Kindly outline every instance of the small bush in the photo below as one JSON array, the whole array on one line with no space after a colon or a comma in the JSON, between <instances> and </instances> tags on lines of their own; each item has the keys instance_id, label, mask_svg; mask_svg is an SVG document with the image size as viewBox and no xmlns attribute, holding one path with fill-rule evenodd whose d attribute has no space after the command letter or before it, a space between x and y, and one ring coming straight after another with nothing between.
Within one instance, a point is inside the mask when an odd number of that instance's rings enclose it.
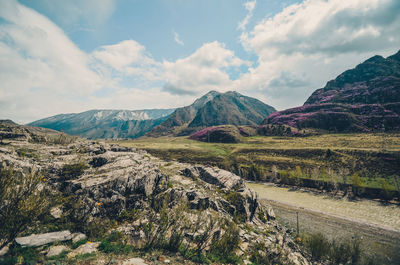
<instances>
[{"instance_id":1,"label":"small bush","mask_svg":"<svg viewBox=\"0 0 400 265\"><path fill-rule=\"evenodd\" d=\"M84 244L88 241L87 240L86 238L84 239L82 239L72 244L72 249L75 249Z\"/></svg>"},{"instance_id":2,"label":"small bush","mask_svg":"<svg viewBox=\"0 0 400 265\"><path fill-rule=\"evenodd\" d=\"M355 237L351 240L341 241L329 240L321 233L315 233L317 234L312 234L306 237L305 245L310 251L313 258L318 261L323 261L325 260L330 262L330 264L360 264L361 254L361 248L360 241L359 237Z\"/></svg>"},{"instance_id":3,"label":"small bush","mask_svg":"<svg viewBox=\"0 0 400 265\"><path fill-rule=\"evenodd\" d=\"M240 262L240 259L236 256L235 251L238 249L240 242L239 230L235 223L229 222L225 231L221 238L218 239L213 237L213 241L211 245L209 256L212 261L225 263L236 264Z\"/></svg>"},{"instance_id":4,"label":"small bush","mask_svg":"<svg viewBox=\"0 0 400 265\"><path fill-rule=\"evenodd\" d=\"M88 167L85 163L81 162L77 163L64 165L62 169L62 177L66 180L73 179L83 174L84 170L88 168Z\"/></svg>"},{"instance_id":5,"label":"small bush","mask_svg":"<svg viewBox=\"0 0 400 265\"><path fill-rule=\"evenodd\" d=\"M311 234L307 239L306 237L306 245L309 249L313 258L316 260L322 260L329 255L330 251L330 245L328 239L321 233Z\"/></svg>"},{"instance_id":6,"label":"small bush","mask_svg":"<svg viewBox=\"0 0 400 265\"><path fill-rule=\"evenodd\" d=\"M134 209L130 210L125 210L121 211L121 212L118 217L117 220L121 222L126 221L133 222L137 220L140 217L138 213L138 210Z\"/></svg>"},{"instance_id":7,"label":"small bush","mask_svg":"<svg viewBox=\"0 0 400 265\"><path fill-rule=\"evenodd\" d=\"M267 264L271 264L272 262L269 256L264 253L267 248L264 243L258 242L256 242L250 246L249 249L249 254L250 260L253 264L258 265Z\"/></svg>"},{"instance_id":8,"label":"small bush","mask_svg":"<svg viewBox=\"0 0 400 265\"><path fill-rule=\"evenodd\" d=\"M24 174L20 172L16 172L10 168L2 168L0 167L0 249L12 241L19 233L23 231L43 213L45 212L49 203L46 199L45 188L39 189L40 186L43 185L44 178L36 172L32 172L28 174Z\"/></svg>"},{"instance_id":9,"label":"small bush","mask_svg":"<svg viewBox=\"0 0 400 265\"><path fill-rule=\"evenodd\" d=\"M119 255L123 254L126 255L134 251L134 247L126 244L125 236L120 232L116 231L112 231L110 235L109 235L104 239L101 242L98 249L101 251L105 253L113 253Z\"/></svg>"},{"instance_id":10,"label":"small bush","mask_svg":"<svg viewBox=\"0 0 400 265\"><path fill-rule=\"evenodd\" d=\"M240 223L242 223L246 221L247 219L247 215L243 207L245 199L244 198L239 192L232 191L225 195L225 199L234 206L236 210L235 211L234 216L235 222Z\"/></svg>"},{"instance_id":11,"label":"small bush","mask_svg":"<svg viewBox=\"0 0 400 265\"><path fill-rule=\"evenodd\" d=\"M0 264L24 264L28 265L33 264L31 265L37 264L40 259L40 255L39 251L35 248L31 247L21 247L20 245L16 244L12 244L10 247L9 251L6 256L1 262L1 258L0 260Z\"/></svg>"}]
</instances>

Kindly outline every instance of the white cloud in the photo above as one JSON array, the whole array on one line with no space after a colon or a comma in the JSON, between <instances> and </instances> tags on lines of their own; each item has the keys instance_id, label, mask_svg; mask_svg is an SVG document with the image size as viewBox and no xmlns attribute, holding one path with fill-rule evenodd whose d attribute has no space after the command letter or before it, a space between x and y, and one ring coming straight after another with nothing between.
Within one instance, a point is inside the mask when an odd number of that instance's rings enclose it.
<instances>
[{"instance_id":1,"label":"white cloud","mask_svg":"<svg viewBox=\"0 0 400 265\"><path fill-rule=\"evenodd\" d=\"M254 1L249 1L244 3L243 5L247 11L246 17L241 21L240 21L238 25L238 29L242 30L243 32L246 28L246 27L253 15L253 12L256 5L256 0L252 0Z\"/></svg>"},{"instance_id":2,"label":"white cloud","mask_svg":"<svg viewBox=\"0 0 400 265\"><path fill-rule=\"evenodd\" d=\"M5 116L14 117L19 121L26 121L32 118L52 113L58 110L70 100L87 96L92 93L106 83L99 75L88 67L90 58L78 48L69 39L57 26L45 17L33 10L10 0L0 2L0 17L7 22L0 24L0 80L2 85L0 89L1 98L0 113ZM50 106L55 107L50 110Z\"/></svg>"},{"instance_id":3,"label":"white cloud","mask_svg":"<svg viewBox=\"0 0 400 265\"><path fill-rule=\"evenodd\" d=\"M184 44L184 43L180 38L178 33L174 31L173 30L174 40L177 44L178 44L183 46Z\"/></svg>"},{"instance_id":4,"label":"white cloud","mask_svg":"<svg viewBox=\"0 0 400 265\"><path fill-rule=\"evenodd\" d=\"M153 59L150 54L146 52L146 48L144 46L133 40L126 40L119 43L112 45L103 46L92 52L92 56L95 60L99 60L102 65L99 66L108 66L121 73L128 76L136 76L148 81L155 81L160 79L160 70L159 68L161 64Z\"/></svg>"},{"instance_id":5,"label":"white cloud","mask_svg":"<svg viewBox=\"0 0 400 265\"><path fill-rule=\"evenodd\" d=\"M388 55L397 51L400 46L400 0L306 0L301 3L288 6L279 13L258 23L250 32L242 32L241 41L244 47L249 51L255 52L259 58L257 67L249 69L249 73L243 75L236 85L252 94L262 95L273 105L281 109L302 104L312 91L325 85L327 81L334 78L343 71L354 67L359 63L375 54ZM285 72L287 77L300 77L296 87L293 82L276 82L280 79L285 79Z\"/></svg>"},{"instance_id":6,"label":"white cloud","mask_svg":"<svg viewBox=\"0 0 400 265\"><path fill-rule=\"evenodd\" d=\"M206 43L192 54L186 58L180 59L174 62L164 61L163 65L165 85L164 86L164 90L174 94L186 94L197 95L212 90L218 90L222 91L232 89L232 81L226 71L229 68L234 68L249 63L236 57L233 51L226 49L224 44L214 41L216 42Z\"/></svg>"}]
</instances>

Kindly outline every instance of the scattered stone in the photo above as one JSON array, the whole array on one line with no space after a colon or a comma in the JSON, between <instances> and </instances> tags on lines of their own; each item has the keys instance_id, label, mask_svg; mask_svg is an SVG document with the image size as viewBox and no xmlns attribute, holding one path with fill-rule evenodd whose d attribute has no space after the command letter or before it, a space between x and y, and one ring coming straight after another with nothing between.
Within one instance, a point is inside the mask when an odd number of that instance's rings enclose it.
<instances>
[{"instance_id":1,"label":"scattered stone","mask_svg":"<svg viewBox=\"0 0 400 265\"><path fill-rule=\"evenodd\" d=\"M50 209L50 213L54 218L59 219L62 215L63 211L62 211L61 207L54 207Z\"/></svg>"},{"instance_id":2,"label":"scattered stone","mask_svg":"<svg viewBox=\"0 0 400 265\"><path fill-rule=\"evenodd\" d=\"M86 239L87 239L87 236L85 234L81 233L76 233L72 234L72 242L75 243L81 240Z\"/></svg>"},{"instance_id":3,"label":"scattered stone","mask_svg":"<svg viewBox=\"0 0 400 265\"><path fill-rule=\"evenodd\" d=\"M120 265L147 265L149 264L145 263L143 259L139 258L132 258L121 262Z\"/></svg>"},{"instance_id":4,"label":"scattered stone","mask_svg":"<svg viewBox=\"0 0 400 265\"><path fill-rule=\"evenodd\" d=\"M10 244L7 245L1 249L0 250L0 257L6 255L9 250L9 248Z\"/></svg>"},{"instance_id":5,"label":"scattered stone","mask_svg":"<svg viewBox=\"0 0 400 265\"><path fill-rule=\"evenodd\" d=\"M89 242L80 246L76 249L71 252L67 255L67 258L71 259L78 255L94 253L98 251L97 248L100 244L100 242Z\"/></svg>"},{"instance_id":6,"label":"scattered stone","mask_svg":"<svg viewBox=\"0 0 400 265\"><path fill-rule=\"evenodd\" d=\"M14 240L19 244L24 247L35 247L45 245L50 243L63 241L70 240L72 237L71 231L66 230L65 231L55 232L40 234L33 234L29 236L25 237L19 237Z\"/></svg>"},{"instance_id":7,"label":"scattered stone","mask_svg":"<svg viewBox=\"0 0 400 265\"><path fill-rule=\"evenodd\" d=\"M70 248L66 247L68 246L61 245L57 245L59 246L51 246L48 251L46 255L47 257L51 257L56 256L62 253L63 252L70 251Z\"/></svg>"}]
</instances>

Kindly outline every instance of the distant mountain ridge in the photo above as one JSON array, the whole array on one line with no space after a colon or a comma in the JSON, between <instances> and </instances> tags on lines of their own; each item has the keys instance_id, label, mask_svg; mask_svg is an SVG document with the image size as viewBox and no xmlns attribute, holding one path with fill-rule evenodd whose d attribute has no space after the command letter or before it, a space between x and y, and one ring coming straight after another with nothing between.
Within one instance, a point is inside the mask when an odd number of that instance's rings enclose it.
<instances>
[{"instance_id":1,"label":"distant mountain ridge","mask_svg":"<svg viewBox=\"0 0 400 265\"><path fill-rule=\"evenodd\" d=\"M141 136L165 120L175 109L150 109L148 110L90 110L82 113L64 114L57 115L29 123L30 126L35 126L47 128L65 132L72 135L77 135L91 139L102 138L136 138Z\"/></svg>"},{"instance_id":2,"label":"distant mountain ridge","mask_svg":"<svg viewBox=\"0 0 400 265\"><path fill-rule=\"evenodd\" d=\"M358 132L381 131L400 131L400 51L395 54L386 58L379 56L374 56L350 70L345 71L335 79L328 82L324 88L318 89L309 97L303 106L289 109L274 113L266 118L263 122L263 124L287 125L298 128L312 128L324 130L332 132Z\"/></svg>"},{"instance_id":3,"label":"distant mountain ridge","mask_svg":"<svg viewBox=\"0 0 400 265\"><path fill-rule=\"evenodd\" d=\"M172 134L179 135L187 135L202 128L219 125L258 125L268 115L276 111L274 108L254 98L245 96L237 92L231 91L221 93L214 91L210 91L192 104L188 106L176 109L166 120L145 135L153 137Z\"/></svg>"}]
</instances>

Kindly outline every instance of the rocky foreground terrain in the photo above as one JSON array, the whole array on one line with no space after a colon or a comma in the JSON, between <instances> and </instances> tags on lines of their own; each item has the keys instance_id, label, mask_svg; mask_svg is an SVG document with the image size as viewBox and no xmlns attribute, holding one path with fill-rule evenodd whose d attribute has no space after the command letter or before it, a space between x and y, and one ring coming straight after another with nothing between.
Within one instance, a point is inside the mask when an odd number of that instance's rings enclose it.
<instances>
[{"instance_id":1,"label":"rocky foreground terrain","mask_svg":"<svg viewBox=\"0 0 400 265\"><path fill-rule=\"evenodd\" d=\"M9 121L0 121L0 155L2 184L7 176L19 180L37 175L40 179L27 204L39 202L37 210L29 212L27 206L21 207L13 221L3 213L0 217L2 224L0 244L8 245L0 251L0 262L27 262L27 248L36 262L46 264L183 264L204 263L225 264L232 263L259 264L310 264L307 257L287 233L286 229L277 223L271 206L261 204L256 193L245 186L241 178L226 171L210 167L162 161L153 157L144 151L98 142L87 141L46 129L16 125ZM8 236L6 227L14 228L25 209L29 220L16 235L16 239L7 243ZM14 196L10 195L0 205L3 210L11 207ZM8 190L3 188L1 196ZM16 187L24 186L21 181Z\"/></svg>"}]
</instances>

